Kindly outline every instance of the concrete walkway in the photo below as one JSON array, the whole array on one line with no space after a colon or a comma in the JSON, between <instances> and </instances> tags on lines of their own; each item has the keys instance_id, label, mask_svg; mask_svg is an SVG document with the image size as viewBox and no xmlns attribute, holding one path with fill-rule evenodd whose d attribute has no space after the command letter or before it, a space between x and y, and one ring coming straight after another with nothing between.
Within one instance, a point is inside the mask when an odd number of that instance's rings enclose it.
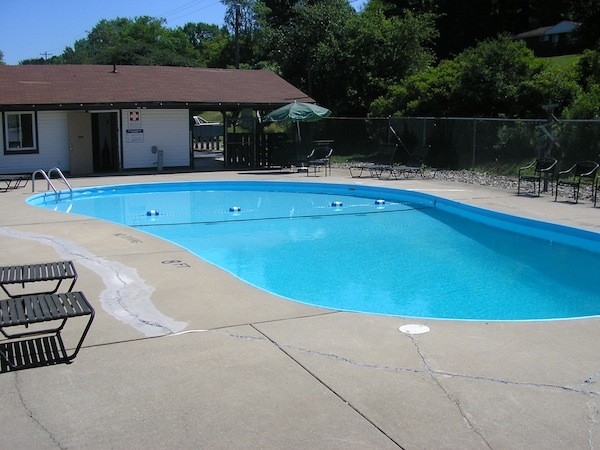
<instances>
[{"instance_id":1,"label":"concrete walkway","mask_svg":"<svg viewBox=\"0 0 600 450\"><path fill-rule=\"evenodd\" d=\"M84 291L97 313L83 348L72 364L0 374L0 421L2 428L1 449L61 448L118 449L182 448L429 449L593 448L600 446L600 319L527 322L473 322L418 320L432 330L422 335L403 335L398 328L415 320L328 310L284 300L248 285L171 244L141 232L86 217L66 215L25 205L31 187L0 194L1 265L73 259L80 274L77 289ZM435 180L391 180L351 179L347 170L336 169L331 177L308 178L305 174L217 172L71 179L73 186L177 180L237 179L293 180L371 184L424 191L492 209L600 231L600 208L593 208L589 200L576 205L546 197L517 197L515 193ZM79 329L73 319L64 339L74 338ZM39 180L36 189L46 188Z\"/></svg>"}]
</instances>

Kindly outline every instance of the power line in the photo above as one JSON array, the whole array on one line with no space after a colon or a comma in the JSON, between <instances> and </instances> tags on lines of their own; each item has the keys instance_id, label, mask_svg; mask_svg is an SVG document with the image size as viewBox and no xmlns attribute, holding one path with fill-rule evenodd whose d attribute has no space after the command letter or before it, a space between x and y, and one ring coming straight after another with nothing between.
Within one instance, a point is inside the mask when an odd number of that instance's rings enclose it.
<instances>
[{"instance_id":1,"label":"power line","mask_svg":"<svg viewBox=\"0 0 600 450\"><path fill-rule=\"evenodd\" d=\"M160 15L160 17L162 17L166 18L166 16L168 16L172 14L178 13L184 10L196 5L202 1L204 0L194 0L180 6L176 8L166 12Z\"/></svg>"},{"instance_id":2,"label":"power line","mask_svg":"<svg viewBox=\"0 0 600 450\"><path fill-rule=\"evenodd\" d=\"M207 9L215 5L220 3L220 1L215 1L208 4L199 8L191 10L190 9L202 3L207 0L196 0L187 3L179 7L160 15L160 17L164 18L167 22L176 20L181 18L190 16ZM174 17L167 17L178 13L183 13Z\"/></svg>"}]
</instances>

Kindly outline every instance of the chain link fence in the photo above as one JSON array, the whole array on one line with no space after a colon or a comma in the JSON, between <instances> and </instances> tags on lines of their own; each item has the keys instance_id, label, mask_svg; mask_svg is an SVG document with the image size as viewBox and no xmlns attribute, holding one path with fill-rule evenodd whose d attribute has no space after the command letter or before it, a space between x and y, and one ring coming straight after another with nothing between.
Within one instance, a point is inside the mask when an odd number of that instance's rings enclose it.
<instances>
[{"instance_id":1,"label":"chain link fence","mask_svg":"<svg viewBox=\"0 0 600 450\"><path fill-rule=\"evenodd\" d=\"M463 118L404 117L400 118L328 118L319 122L304 124L304 135L313 140L328 139L333 141L334 154L354 158L362 156L366 158L376 152L381 144L398 143L397 162L406 162L411 159L418 159L428 166L449 169L461 169L482 168L501 171L513 168L542 156L551 156L559 160L560 168L568 168L577 161L588 160L600 162L600 120L557 120L552 117L548 120L538 120Z\"/></svg>"}]
</instances>

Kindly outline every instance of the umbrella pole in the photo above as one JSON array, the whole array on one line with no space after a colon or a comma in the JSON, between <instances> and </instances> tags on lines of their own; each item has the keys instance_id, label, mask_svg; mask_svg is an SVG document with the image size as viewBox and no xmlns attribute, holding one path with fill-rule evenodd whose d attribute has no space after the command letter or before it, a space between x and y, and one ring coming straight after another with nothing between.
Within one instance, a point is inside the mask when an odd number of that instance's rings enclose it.
<instances>
[{"instance_id":1,"label":"umbrella pole","mask_svg":"<svg viewBox=\"0 0 600 450\"><path fill-rule=\"evenodd\" d=\"M301 134L300 121L296 121L297 134L296 153L296 158L298 158L298 155L302 153ZM301 158L301 161L300 159L301 166L297 168L298 172L302 172L306 171L308 174L308 168L305 167L304 154Z\"/></svg>"}]
</instances>

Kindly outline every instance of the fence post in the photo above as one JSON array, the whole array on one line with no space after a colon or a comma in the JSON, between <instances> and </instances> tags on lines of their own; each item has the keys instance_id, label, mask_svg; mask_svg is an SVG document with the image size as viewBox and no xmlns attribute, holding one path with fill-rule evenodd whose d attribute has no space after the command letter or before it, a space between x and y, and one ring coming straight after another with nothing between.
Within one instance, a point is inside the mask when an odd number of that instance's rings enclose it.
<instances>
[{"instance_id":1,"label":"fence post","mask_svg":"<svg viewBox=\"0 0 600 450\"><path fill-rule=\"evenodd\" d=\"M471 168L474 168L476 163L476 140L477 136L476 129L476 118L473 118L473 126L472 147L472 161Z\"/></svg>"}]
</instances>

